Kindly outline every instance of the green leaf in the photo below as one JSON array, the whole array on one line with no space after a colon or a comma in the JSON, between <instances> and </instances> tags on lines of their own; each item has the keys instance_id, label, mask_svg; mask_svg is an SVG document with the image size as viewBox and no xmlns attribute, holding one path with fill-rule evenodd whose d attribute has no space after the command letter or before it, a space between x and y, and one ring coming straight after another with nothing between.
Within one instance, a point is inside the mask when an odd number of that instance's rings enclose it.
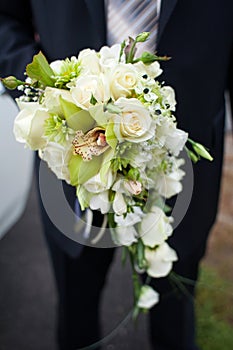
<instances>
[{"instance_id":1,"label":"green leaf","mask_svg":"<svg viewBox=\"0 0 233 350\"><path fill-rule=\"evenodd\" d=\"M79 173L81 164L83 161L82 157L78 155L72 155L69 162L68 167L70 175L70 177L71 185L76 186L79 184L79 180L78 182L79 177Z\"/></svg>"},{"instance_id":2,"label":"green leaf","mask_svg":"<svg viewBox=\"0 0 233 350\"><path fill-rule=\"evenodd\" d=\"M92 160L88 161L83 161L80 165L78 176L78 184L82 184L89 180L91 178L99 173L101 167L103 156L104 155L99 155L101 156L93 156Z\"/></svg>"},{"instance_id":3,"label":"green leaf","mask_svg":"<svg viewBox=\"0 0 233 350\"><path fill-rule=\"evenodd\" d=\"M135 63L139 61L141 61L146 64L148 64L152 63L156 61L166 61L171 59L170 57L164 56L158 56L149 52L145 51L146 52L143 52L141 56L133 61L133 63Z\"/></svg>"},{"instance_id":4,"label":"green leaf","mask_svg":"<svg viewBox=\"0 0 233 350\"><path fill-rule=\"evenodd\" d=\"M60 101L62 110L68 126L72 129L76 131L78 130L82 130L83 132L84 133L88 131L94 126L95 122L95 121L91 116L89 112L85 110L83 110L71 102L66 100L61 97L60 96Z\"/></svg>"},{"instance_id":5,"label":"green leaf","mask_svg":"<svg viewBox=\"0 0 233 350\"><path fill-rule=\"evenodd\" d=\"M113 122L109 122L106 129L105 134L106 138L106 142L109 144L112 149L115 149L117 145L118 141L115 135L114 130L114 124Z\"/></svg>"},{"instance_id":6,"label":"green leaf","mask_svg":"<svg viewBox=\"0 0 233 350\"><path fill-rule=\"evenodd\" d=\"M108 112L104 110L104 105L102 104L100 105L96 105L92 107L89 108L89 112L91 116L96 122L98 126L101 126L105 128L108 123L110 116Z\"/></svg>"},{"instance_id":7,"label":"green leaf","mask_svg":"<svg viewBox=\"0 0 233 350\"><path fill-rule=\"evenodd\" d=\"M54 73L48 62L46 58L41 51L36 55L34 55L32 63L28 64L26 67L26 72L28 76L32 79L34 79L44 85L53 87L54 85L54 79L51 77L55 74Z\"/></svg>"},{"instance_id":8,"label":"green leaf","mask_svg":"<svg viewBox=\"0 0 233 350\"><path fill-rule=\"evenodd\" d=\"M64 114L65 119L67 119L71 116L80 111L81 111L81 108L77 106L73 103L62 98L62 96L60 96L60 102L63 114Z\"/></svg>"}]
</instances>

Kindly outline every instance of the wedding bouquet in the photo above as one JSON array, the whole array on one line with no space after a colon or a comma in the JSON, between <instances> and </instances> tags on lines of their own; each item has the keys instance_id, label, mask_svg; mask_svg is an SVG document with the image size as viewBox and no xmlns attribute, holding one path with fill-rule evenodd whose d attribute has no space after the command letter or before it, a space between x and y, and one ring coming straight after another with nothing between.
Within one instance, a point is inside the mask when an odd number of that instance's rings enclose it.
<instances>
[{"instance_id":1,"label":"wedding bouquet","mask_svg":"<svg viewBox=\"0 0 233 350\"><path fill-rule=\"evenodd\" d=\"M162 72L159 61L169 59L145 51L140 57L135 58L136 46L147 39L150 33L141 33L134 39L110 47L104 46L97 52L91 49L83 49L78 56L55 61L49 64L41 52L33 58L33 62L26 66L27 79L23 82L12 76L1 80L7 88L20 88L25 93L17 101L20 111L15 120L14 133L17 140L24 143L33 150L38 150L40 156L57 177L76 187L77 198L82 209L100 210L106 217L105 223L110 227L112 239L115 244L125 247L132 263L134 287L134 316L141 310L150 309L159 299L158 293L147 284L141 284L138 274L143 273L155 278L164 277L171 271L173 262L177 260L177 254L166 242L173 230L172 225L173 218L166 214L165 200L179 193L182 189L181 181L185 173L181 168L183 161L179 156L188 139L188 134L177 127L176 119L174 115L176 103L174 89L156 80ZM193 150L188 150L190 157L195 161L201 156L211 160L210 155L202 145L189 140Z\"/></svg>"}]
</instances>

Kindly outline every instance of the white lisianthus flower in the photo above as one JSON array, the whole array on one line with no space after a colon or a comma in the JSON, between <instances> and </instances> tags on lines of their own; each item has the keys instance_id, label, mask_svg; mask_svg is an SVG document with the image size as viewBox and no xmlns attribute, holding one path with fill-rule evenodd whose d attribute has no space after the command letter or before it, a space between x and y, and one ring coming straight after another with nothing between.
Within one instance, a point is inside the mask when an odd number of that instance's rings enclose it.
<instances>
[{"instance_id":1,"label":"white lisianthus flower","mask_svg":"<svg viewBox=\"0 0 233 350\"><path fill-rule=\"evenodd\" d=\"M163 86L160 90L161 93L163 97L164 103L166 106L167 104L171 107L168 108L172 111L175 111L176 107L175 109L176 104L175 93L173 88L169 86Z\"/></svg>"},{"instance_id":2,"label":"white lisianthus flower","mask_svg":"<svg viewBox=\"0 0 233 350\"><path fill-rule=\"evenodd\" d=\"M58 115L62 117L63 113L60 102L60 97L65 100L72 103L75 103L73 99L69 90L53 88L51 87L46 87L45 91L44 92L43 106L49 110L50 112Z\"/></svg>"},{"instance_id":3,"label":"white lisianthus flower","mask_svg":"<svg viewBox=\"0 0 233 350\"><path fill-rule=\"evenodd\" d=\"M114 128L114 132L117 138L120 142L127 141L134 143L139 143L143 141L147 140L153 137L155 133L155 127L152 122L152 119L149 112L140 101L134 98L130 99L123 98L119 98L114 104L122 110L121 114L116 114L113 116Z\"/></svg>"},{"instance_id":4,"label":"white lisianthus flower","mask_svg":"<svg viewBox=\"0 0 233 350\"><path fill-rule=\"evenodd\" d=\"M111 47L103 46L100 51L99 54L100 54L100 58L99 60L101 67L105 70L111 69L117 65L118 65L120 54L121 49L121 45L120 44L116 44L112 46Z\"/></svg>"},{"instance_id":5,"label":"white lisianthus flower","mask_svg":"<svg viewBox=\"0 0 233 350\"><path fill-rule=\"evenodd\" d=\"M154 290L153 288L148 285L143 285L141 288L139 298L137 304L138 307L144 309L149 309L159 302L159 293Z\"/></svg>"},{"instance_id":6,"label":"white lisianthus flower","mask_svg":"<svg viewBox=\"0 0 233 350\"><path fill-rule=\"evenodd\" d=\"M93 195L90 200L90 208L93 210L100 210L102 214L105 214L109 212L111 206L109 200L109 194L107 189L106 191Z\"/></svg>"},{"instance_id":7,"label":"white lisianthus flower","mask_svg":"<svg viewBox=\"0 0 233 350\"><path fill-rule=\"evenodd\" d=\"M173 262L178 260L178 258L176 252L165 242L160 245L160 246L153 250L149 249L150 248L145 248L145 257L147 261L148 265L147 270L148 275L155 278L166 277L171 270L173 265Z\"/></svg>"},{"instance_id":8,"label":"white lisianthus flower","mask_svg":"<svg viewBox=\"0 0 233 350\"><path fill-rule=\"evenodd\" d=\"M65 147L58 143L53 142L49 142L44 149L39 151L39 154L40 158L47 162L49 168L54 172L58 179L64 180L68 183L70 183L70 175L68 167L69 162L72 151L71 147L69 148Z\"/></svg>"},{"instance_id":9,"label":"white lisianthus flower","mask_svg":"<svg viewBox=\"0 0 233 350\"><path fill-rule=\"evenodd\" d=\"M44 132L44 124L45 120L49 118L50 116L46 109L42 108L40 104L31 102L29 103L20 104L20 107L23 108L19 113L15 119L13 131L16 139L18 142L25 143L33 150L37 150L45 147L47 142L45 138L43 138Z\"/></svg>"},{"instance_id":10,"label":"white lisianthus flower","mask_svg":"<svg viewBox=\"0 0 233 350\"><path fill-rule=\"evenodd\" d=\"M105 174L104 180L101 176L100 173L91 178L83 184L83 187L88 191L92 193L99 193L108 190L112 186L115 176L112 171L110 168Z\"/></svg>"},{"instance_id":11,"label":"white lisianthus flower","mask_svg":"<svg viewBox=\"0 0 233 350\"><path fill-rule=\"evenodd\" d=\"M142 240L145 245L152 248L162 243L171 235L173 230L171 225L170 224L171 220L172 222L172 217L168 217L164 214L163 210L158 207L154 206L149 213L148 212L142 220L139 226L139 233Z\"/></svg>"},{"instance_id":12,"label":"white lisianthus flower","mask_svg":"<svg viewBox=\"0 0 233 350\"><path fill-rule=\"evenodd\" d=\"M181 150L183 149L188 138L188 133L187 133L182 130L177 128L176 125L172 119L168 117L164 117L163 122L159 125L157 125L156 131L156 135L161 145L165 146L170 152L176 156L178 156Z\"/></svg>"},{"instance_id":13,"label":"white lisianthus flower","mask_svg":"<svg viewBox=\"0 0 233 350\"><path fill-rule=\"evenodd\" d=\"M115 100L119 99L121 97L130 97L138 81L138 73L133 64L127 64L121 63L111 69L111 73L109 76L109 82L111 97Z\"/></svg>"},{"instance_id":14,"label":"white lisianthus flower","mask_svg":"<svg viewBox=\"0 0 233 350\"><path fill-rule=\"evenodd\" d=\"M159 62L156 61L148 65L145 64L141 61L138 62L134 64L134 65L140 74L140 76L144 76L146 75L151 78L157 78L162 72L162 68L161 70Z\"/></svg>"},{"instance_id":15,"label":"white lisianthus flower","mask_svg":"<svg viewBox=\"0 0 233 350\"><path fill-rule=\"evenodd\" d=\"M183 170L178 167L183 164L184 164L184 160L182 159L177 159L176 162L176 166L174 170L170 173L162 175L161 174L157 177L155 182L158 193L162 196L166 198L170 198L175 195L181 192L182 190L182 186L181 181L185 174Z\"/></svg>"},{"instance_id":16,"label":"white lisianthus flower","mask_svg":"<svg viewBox=\"0 0 233 350\"><path fill-rule=\"evenodd\" d=\"M140 207L135 206L134 208L133 206L133 212L127 213L127 215L114 215L114 220L117 225L122 227L129 227L134 225L140 222L142 218L145 214L142 211Z\"/></svg>"},{"instance_id":17,"label":"white lisianthus flower","mask_svg":"<svg viewBox=\"0 0 233 350\"><path fill-rule=\"evenodd\" d=\"M81 74L84 75L88 74L93 75L99 75L101 71L101 68L99 63L99 59L98 55L96 51L91 49L85 49L79 52L78 59L80 61L81 67Z\"/></svg>"},{"instance_id":18,"label":"white lisianthus flower","mask_svg":"<svg viewBox=\"0 0 233 350\"><path fill-rule=\"evenodd\" d=\"M137 232L134 226L125 227L121 226L117 226L114 230L114 232L112 235L112 236L114 243L118 245L129 246L136 242L137 242Z\"/></svg>"},{"instance_id":19,"label":"white lisianthus flower","mask_svg":"<svg viewBox=\"0 0 233 350\"><path fill-rule=\"evenodd\" d=\"M100 76L92 75L89 75L85 76L81 76L77 78L75 82L75 86L71 88L71 95L77 106L81 107L83 109L87 109L94 105L91 104L91 99L93 96L98 103L103 103L103 102L108 100L110 96L107 90L107 84L105 84L102 78L104 77Z\"/></svg>"},{"instance_id":20,"label":"white lisianthus flower","mask_svg":"<svg viewBox=\"0 0 233 350\"><path fill-rule=\"evenodd\" d=\"M122 215L127 212L127 206L122 193L116 192L115 195L113 202L113 211L118 215Z\"/></svg>"}]
</instances>

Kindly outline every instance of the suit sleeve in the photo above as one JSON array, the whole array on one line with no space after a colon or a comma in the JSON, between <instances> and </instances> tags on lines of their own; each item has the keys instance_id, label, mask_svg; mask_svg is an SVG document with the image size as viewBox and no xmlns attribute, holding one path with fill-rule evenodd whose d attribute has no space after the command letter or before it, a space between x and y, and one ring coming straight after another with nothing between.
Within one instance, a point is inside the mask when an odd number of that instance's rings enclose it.
<instances>
[{"instance_id":1,"label":"suit sleeve","mask_svg":"<svg viewBox=\"0 0 233 350\"><path fill-rule=\"evenodd\" d=\"M233 130L233 47L232 50L230 61L229 75L228 80L228 85L230 101L231 111L231 120L232 132Z\"/></svg>"},{"instance_id":2,"label":"suit sleeve","mask_svg":"<svg viewBox=\"0 0 233 350\"><path fill-rule=\"evenodd\" d=\"M31 61L34 54L38 52L39 48L35 40L35 32L33 26L32 15L30 5L30 1L26 0L1 0L0 3L0 76L4 77L9 75L13 75L20 79L23 79L26 65Z\"/></svg>"}]
</instances>

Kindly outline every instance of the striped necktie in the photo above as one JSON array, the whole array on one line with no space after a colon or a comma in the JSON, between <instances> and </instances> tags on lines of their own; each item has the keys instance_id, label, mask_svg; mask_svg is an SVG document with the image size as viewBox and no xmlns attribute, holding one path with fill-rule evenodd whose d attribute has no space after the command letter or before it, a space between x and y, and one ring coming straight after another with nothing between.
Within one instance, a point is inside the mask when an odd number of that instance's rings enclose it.
<instances>
[{"instance_id":1,"label":"striped necktie","mask_svg":"<svg viewBox=\"0 0 233 350\"><path fill-rule=\"evenodd\" d=\"M151 32L151 34L148 41L138 46L138 50L137 54L139 54L143 51L154 51L156 46L156 39L158 27L158 21L157 0L151 0L107 0L107 41L108 45L112 45L116 43L120 43L129 36L134 38L140 33L146 31Z\"/></svg>"}]
</instances>

